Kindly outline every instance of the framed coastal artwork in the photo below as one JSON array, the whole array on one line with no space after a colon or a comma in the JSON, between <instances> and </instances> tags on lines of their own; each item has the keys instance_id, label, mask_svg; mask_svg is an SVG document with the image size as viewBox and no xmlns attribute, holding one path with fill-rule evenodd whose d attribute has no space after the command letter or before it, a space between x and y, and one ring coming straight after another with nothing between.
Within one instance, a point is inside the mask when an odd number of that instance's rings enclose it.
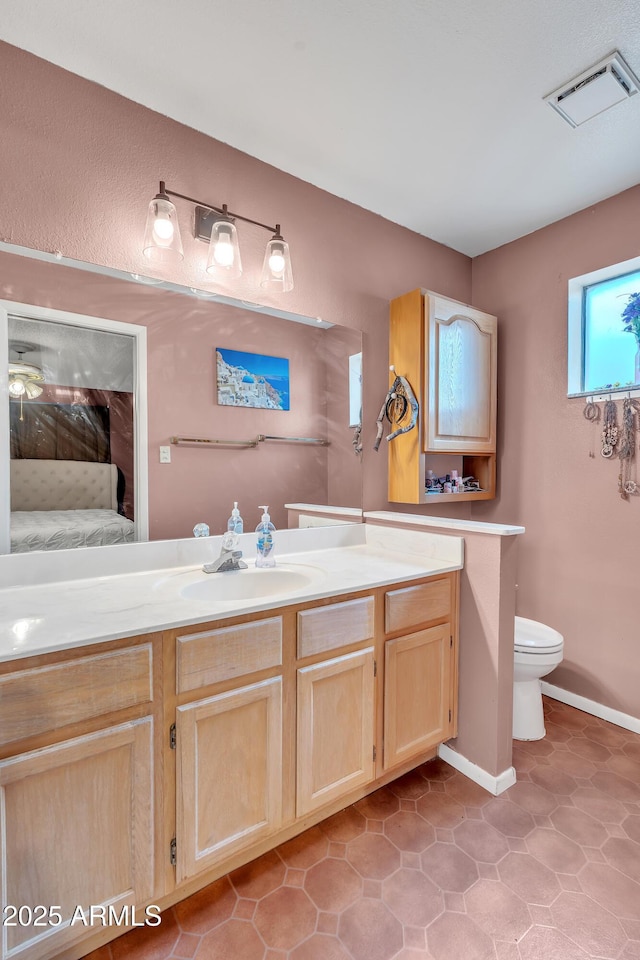
<instances>
[{"instance_id":1,"label":"framed coastal artwork","mask_svg":"<svg viewBox=\"0 0 640 960\"><path fill-rule=\"evenodd\" d=\"M217 347L216 352L217 384L217 400L219 405L237 406L289 411L290 405L289 359Z\"/></svg>"}]
</instances>

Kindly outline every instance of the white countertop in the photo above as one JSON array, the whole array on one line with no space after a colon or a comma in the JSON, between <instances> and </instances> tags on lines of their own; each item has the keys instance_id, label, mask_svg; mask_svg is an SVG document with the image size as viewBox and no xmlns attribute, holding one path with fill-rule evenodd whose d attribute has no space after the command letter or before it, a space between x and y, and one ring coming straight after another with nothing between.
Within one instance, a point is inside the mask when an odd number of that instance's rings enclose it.
<instances>
[{"instance_id":1,"label":"white countertop","mask_svg":"<svg viewBox=\"0 0 640 960\"><path fill-rule=\"evenodd\" d=\"M390 511L373 511L364 513L365 521L388 523L398 526L416 526L445 528L457 531L461 533L477 533L498 536L511 536L523 534L525 530L524 526L511 525L461 519L445 518L424 514L412 514Z\"/></svg>"},{"instance_id":2,"label":"white countertop","mask_svg":"<svg viewBox=\"0 0 640 960\"><path fill-rule=\"evenodd\" d=\"M243 576L243 571L206 575L201 570L202 562L218 556L220 538L128 545L123 548L107 548L91 557L91 550L59 551L57 557L39 560L42 582L21 586L16 583L0 590L0 660L10 660L87 644L235 616L462 569L464 542L461 538L373 525L357 524L320 530L289 530L276 532L276 560L279 568L311 574L311 581L297 590L240 600L209 600L186 598L179 592L196 581L225 578L224 583ZM245 534L240 539L246 558L250 558L255 535ZM166 565L166 560L187 555L196 556L195 562ZM69 578L52 580L51 569L62 571ZM123 557L130 571L114 573ZM267 571L255 571L254 576L270 575ZM23 560L15 569L28 570ZM81 577L82 568L95 574ZM6 580L10 562L2 570Z\"/></svg>"},{"instance_id":3,"label":"white countertop","mask_svg":"<svg viewBox=\"0 0 640 960\"><path fill-rule=\"evenodd\" d=\"M358 522L362 522L363 512L361 508L344 507L306 503L284 503L285 509L299 512L303 512L322 515L339 516L347 517Z\"/></svg>"}]
</instances>

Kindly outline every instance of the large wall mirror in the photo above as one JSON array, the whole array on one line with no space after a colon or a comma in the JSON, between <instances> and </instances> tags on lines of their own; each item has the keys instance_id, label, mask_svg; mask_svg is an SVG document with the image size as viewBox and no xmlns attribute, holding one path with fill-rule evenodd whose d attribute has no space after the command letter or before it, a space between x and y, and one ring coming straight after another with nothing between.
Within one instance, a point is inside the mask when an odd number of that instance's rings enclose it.
<instances>
[{"instance_id":1,"label":"large wall mirror","mask_svg":"<svg viewBox=\"0 0 640 960\"><path fill-rule=\"evenodd\" d=\"M354 359L363 351L360 331L290 315L171 285L154 286L116 272L4 246L0 246L0 286L3 372L0 495L2 505L1 552L23 552L191 536L195 523L207 523L212 534L222 533L234 502L238 501L247 532L254 529L266 503L278 528L288 526L287 502L362 508L361 459L354 446Z\"/></svg>"}]
</instances>

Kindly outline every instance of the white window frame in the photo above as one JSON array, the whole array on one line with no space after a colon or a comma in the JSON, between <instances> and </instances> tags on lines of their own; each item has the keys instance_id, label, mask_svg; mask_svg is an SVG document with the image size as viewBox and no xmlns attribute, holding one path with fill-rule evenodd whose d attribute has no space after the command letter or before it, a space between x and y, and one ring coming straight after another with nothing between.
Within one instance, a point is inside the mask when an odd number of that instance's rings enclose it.
<instances>
[{"instance_id":1,"label":"white window frame","mask_svg":"<svg viewBox=\"0 0 640 960\"><path fill-rule=\"evenodd\" d=\"M569 280L568 291L568 397L590 398L597 402L608 399L611 395L622 394L640 398L640 389L630 389L624 386L613 388L601 393L597 393L581 390L584 360L583 300L585 287L630 273L640 271L640 256L630 260L608 266Z\"/></svg>"}]
</instances>

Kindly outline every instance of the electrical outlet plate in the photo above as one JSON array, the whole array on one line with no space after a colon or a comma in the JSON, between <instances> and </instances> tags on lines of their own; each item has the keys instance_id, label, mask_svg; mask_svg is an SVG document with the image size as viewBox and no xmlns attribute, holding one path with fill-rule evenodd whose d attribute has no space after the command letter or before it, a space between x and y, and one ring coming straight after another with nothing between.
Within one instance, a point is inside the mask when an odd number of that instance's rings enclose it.
<instances>
[{"instance_id":1,"label":"electrical outlet plate","mask_svg":"<svg viewBox=\"0 0 640 960\"><path fill-rule=\"evenodd\" d=\"M160 463L171 463L171 450L170 446L162 446L162 444L159 448L159 459Z\"/></svg>"}]
</instances>

